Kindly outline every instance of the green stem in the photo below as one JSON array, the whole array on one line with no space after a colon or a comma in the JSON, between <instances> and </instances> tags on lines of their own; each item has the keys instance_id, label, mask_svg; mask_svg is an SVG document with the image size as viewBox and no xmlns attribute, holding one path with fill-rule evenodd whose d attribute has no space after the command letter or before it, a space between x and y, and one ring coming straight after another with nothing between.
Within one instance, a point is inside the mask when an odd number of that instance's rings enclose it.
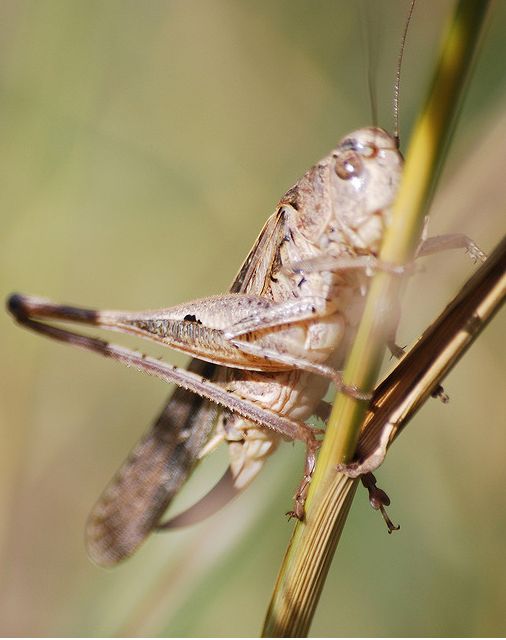
<instances>
[{"instance_id":1,"label":"green stem","mask_svg":"<svg viewBox=\"0 0 506 640\"><path fill-rule=\"evenodd\" d=\"M306 504L306 521L297 524L281 568L268 611L263 632L265 637L306 636L356 488L356 481L337 475L336 464L350 461L354 455L360 431L367 409L364 404L339 393L331 415ZM402 265L409 262L419 240L424 220L454 126L457 109L472 63L489 2L485 0L460 0L443 40L443 45L427 102L416 126L408 152L402 183L393 211L392 222L385 238L380 257L385 262ZM379 372L385 349L385 309L391 308L391 301L398 295L399 285L388 273L378 273L373 279L364 314L344 374L344 381L364 390L372 389Z\"/></svg>"}]
</instances>

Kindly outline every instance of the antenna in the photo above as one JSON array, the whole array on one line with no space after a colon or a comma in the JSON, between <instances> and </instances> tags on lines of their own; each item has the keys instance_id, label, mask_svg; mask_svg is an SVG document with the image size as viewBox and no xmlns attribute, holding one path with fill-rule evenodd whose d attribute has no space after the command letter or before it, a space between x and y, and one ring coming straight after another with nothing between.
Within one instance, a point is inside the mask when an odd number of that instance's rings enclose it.
<instances>
[{"instance_id":1,"label":"antenna","mask_svg":"<svg viewBox=\"0 0 506 640\"><path fill-rule=\"evenodd\" d=\"M377 64L378 55L375 56L373 50L377 49L377 42L372 40L377 34L377 30L373 31L372 26L371 9L371 5L366 5L365 0L362 0L359 5L360 11L361 36L366 54L367 78L367 88L371 113L372 126L378 126L378 112L375 80L377 69Z\"/></svg>"},{"instance_id":2,"label":"antenna","mask_svg":"<svg viewBox=\"0 0 506 640\"><path fill-rule=\"evenodd\" d=\"M401 70L407 35L416 0L411 0L411 2L407 18L401 40L401 45L398 60L395 79L393 105L394 127L394 138L399 149L400 144L399 127L399 102L400 88Z\"/></svg>"}]
</instances>

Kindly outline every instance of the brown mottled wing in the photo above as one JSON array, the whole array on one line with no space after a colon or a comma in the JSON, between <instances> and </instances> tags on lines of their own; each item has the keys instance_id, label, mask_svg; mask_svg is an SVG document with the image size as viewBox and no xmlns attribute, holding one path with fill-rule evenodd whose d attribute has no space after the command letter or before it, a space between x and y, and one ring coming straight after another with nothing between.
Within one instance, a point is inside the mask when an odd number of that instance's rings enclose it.
<instances>
[{"instance_id":1,"label":"brown mottled wing","mask_svg":"<svg viewBox=\"0 0 506 640\"><path fill-rule=\"evenodd\" d=\"M165 407L153 426L133 449L129 456L103 492L88 518L86 530L86 543L89 556L96 563L102 566L112 566L132 555L157 524L173 498L190 475L198 460L198 455L211 433L219 411L217 406L185 390L177 388L171 395ZM232 284L231 292L254 291L260 294L273 262L276 258L278 247L284 235L282 215L275 213L270 217ZM189 365L189 369L207 378L219 376L219 366L193 359Z\"/></svg>"},{"instance_id":2,"label":"brown mottled wing","mask_svg":"<svg viewBox=\"0 0 506 640\"><path fill-rule=\"evenodd\" d=\"M126 460L103 492L88 519L86 530L86 543L89 556L96 563L102 566L111 566L130 556L140 545L156 524L195 466L198 454L206 442L213 427L217 412L216 406L183 389L176 389L155 423L134 448ZM193 359L188 369L210 378L216 366Z\"/></svg>"}]
</instances>

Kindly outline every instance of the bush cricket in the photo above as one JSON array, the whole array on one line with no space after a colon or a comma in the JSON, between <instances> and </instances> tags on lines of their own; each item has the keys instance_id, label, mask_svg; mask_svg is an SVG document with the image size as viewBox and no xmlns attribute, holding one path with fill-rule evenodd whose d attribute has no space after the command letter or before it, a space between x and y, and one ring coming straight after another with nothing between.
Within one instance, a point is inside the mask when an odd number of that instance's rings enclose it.
<instances>
[{"instance_id":1,"label":"bush cricket","mask_svg":"<svg viewBox=\"0 0 506 640\"><path fill-rule=\"evenodd\" d=\"M365 392L343 385L340 374L362 312L370 276L375 269L393 269L376 260L402 173L402 160L396 136L376 127L366 127L345 136L333 151L316 164L281 198L227 293L159 310L140 312L97 311L55 304L45 299L13 294L8 301L9 309L19 323L42 334L118 360L178 386L157 421L132 452L94 507L86 528L89 555L98 565L111 566L131 555L151 531L162 526L160 518L200 457L224 440L230 451L230 469L223 480L230 493L242 489L253 479L282 439L303 441L307 449L304 476L296 494L293 515L303 518L305 494L315 462L319 433L304 422L314 414L326 417L323 400L330 381L340 390L366 402ZM76 322L140 336L193 356L187 371L104 341L78 334L44 321L49 320ZM465 247L480 255L466 237L460 236L426 240L420 247L420 256L442 248Z\"/></svg>"}]
</instances>

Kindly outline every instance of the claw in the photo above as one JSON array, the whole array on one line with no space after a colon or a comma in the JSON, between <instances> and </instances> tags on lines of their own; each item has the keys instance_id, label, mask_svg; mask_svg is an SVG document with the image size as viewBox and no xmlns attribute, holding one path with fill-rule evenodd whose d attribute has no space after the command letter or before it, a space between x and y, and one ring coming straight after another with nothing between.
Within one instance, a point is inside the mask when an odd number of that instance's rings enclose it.
<instances>
[{"instance_id":1,"label":"claw","mask_svg":"<svg viewBox=\"0 0 506 640\"><path fill-rule=\"evenodd\" d=\"M292 510L285 513L285 515L289 517L288 518L289 522L293 517L299 521L304 521L304 512L302 509L302 513L297 513L297 511L296 510Z\"/></svg>"},{"instance_id":2,"label":"claw","mask_svg":"<svg viewBox=\"0 0 506 640\"><path fill-rule=\"evenodd\" d=\"M439 398L440 400L443 404L447 404L448 403L450 399L448 395L444 390L444 388L440 385L438 385L431 395L434 398Z\"/></svg>"},{"instance_id":3,"label":"claw","mask_svg":"<svg viewBox=\"0 0 506 640\"><path fill-rule=\"evenodd\" d=\"M372 508L380 511L385 522L388 528L388 533L390 534L394 531L400 529L400 525L394 525L387 513L385 507L390 505L390 499L384 491L376 486L376 477L371 473L367 473L361 477L362 483L369 493L369 501Z\"/></svg>"},{"instance_id":4,"label":"claw","mask_svg":"<svg viewBox=\"0 0 506 640\"><path fill-rule=\"evenodd\" d=\"M396 344L394 340L390 340L387 342L387 346L391 354L391 358L400 359L405 355L406 347L406 346L402 347Z\"/></svg>"}]
</instances>

